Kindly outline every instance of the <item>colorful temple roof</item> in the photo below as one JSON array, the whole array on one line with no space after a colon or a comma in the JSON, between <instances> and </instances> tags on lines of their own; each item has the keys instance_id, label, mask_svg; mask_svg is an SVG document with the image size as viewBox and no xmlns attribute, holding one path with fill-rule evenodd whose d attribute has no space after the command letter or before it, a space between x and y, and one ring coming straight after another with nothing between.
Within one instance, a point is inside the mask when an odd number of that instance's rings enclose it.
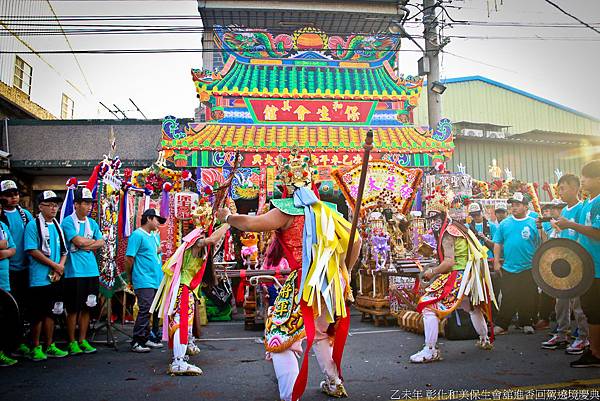
<instances>
[{"instance_id":1,"label":"colorful temple roof","mask_svg":"<svg viewBox=\"0 0 600 401\"><path fill-rule=\"evenodd\" d=\"M187 127L186 136L182 139L163 138L162 144L163 150L174 150L195 151L207 149L225 151L276 152L291 147L297 147L303 150L316 151L320 153L345 151L350 152L362 152L362 146L368 127L335 126L241 125L189 123ZM442 153L451 152L454 146L449 135L443 135L435 131L426 131L422 128L408 127L380 127L374 129L374 148L388 153Z\"/></svg>"},{"instance_id":2,"label":"colorful temple roof","mask_svg":"<svg viewBox=\"0 0 600 401\"><path fill-rule=\"evenodd\" d=\"M242 63L232 57L218 76L208 75L200 70L192 70L192 74L197 91L201 99L208 100L208 96L242 96L283 98L292 96L296 98L321 98L375 100L407 100L415 107L420 96L422 79L409 80L397 79L387 60L379 67L369 68L369 63L357 67L350 64L346 66L311 65L283 64L278 60L273 60L274 64L258 63Z\"/></svg>"},{"instance_id":3,"label":"colorful temple roof","mask_svg":"<svg viewBox=\"0 0 600 401\"><path fill-rule=\"evenodd\" d=\"M241 151L252 168L260 166L260 159L296 147L309 152L325 165L334 166L360 159L362 144L369 129L374 131L374 147L372 155L406 166L426 167L451 155L454 148L451 123L444 119L433 129L414 127L412 113L418 103L423 83L420 77L398 76L391 66L396 64L400 37L392 35L367 35L355 34L344 37L328 35L313 28L305 28L290 34L273 34L265 30L247 29L238 27L216 28L215 44L223 50L224 67L216 71L193 69L192 76L199 100L205 107L206 123L190 123L182 128L172 116L164 119L162 146L166 158L181 167L221 167L230 154Z\"/></svg>"}]
</instances>

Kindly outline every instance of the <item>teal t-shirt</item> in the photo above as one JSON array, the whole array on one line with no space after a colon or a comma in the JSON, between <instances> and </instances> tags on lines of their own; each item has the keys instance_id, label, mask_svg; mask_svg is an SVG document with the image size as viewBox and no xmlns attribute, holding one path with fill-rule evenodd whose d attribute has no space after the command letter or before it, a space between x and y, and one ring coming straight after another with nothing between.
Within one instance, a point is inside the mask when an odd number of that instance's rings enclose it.
<instances>
[{"instance_id":1,"label":"teal t-shirt","mask_svg":"<svg viewBox=\"0 0 600 401\"><path fill-rule=\"evenodd\" d=\"M578 223L583 205L582 201L577 203L570 208L567 206L563 208L561 212L561 216L570 221ZM578 240L579 234L575 230L571 229L566 229L559 232L559 237L562 238L574 240Z\"/></svg>"},{"instance_id":2,"label":"teal t-shirt","mask_svg":"<svg viewBox=\"0 0 600 401\"><path fill-rule=\"evenodd\" d=\"M504 246L503 252L504 258L503 269L511 273L518 273L526 270L531 269L534 253L541 244L541 238L536 226L536 220L532 217L528 216L522 219L517 219L513 216L510 216L502 221L496 230L493 241Z\"/></svg>"},{"instance_id":3,"label":"teal t-shirt","mask_svg":"<svg viewBox=\"0 0 600 401\"><path fill-rule=\"evenodd\" d=\"M10 291L9 266L9 257L4 259L0 260L0 288L6 291ZM4 222L0 222L0 229L2 232L2 237L8 241L8 249L15 248L15 244L12 236L9 229Z\"/></svg>"},{"instance_id":4,"label":"teal t-shirt","mask_svg":"<svg viewBox=\"0 0 600 401\"><path fill-rule=\"evenodd\" d=\"M132 282L134 289L147 288L157 289L162 279L160 256L157 252L160 242L153 233L149 233L141 228L137 228L131 235L128 240L126 255L134 258L132 270Z\"/></svg>"},{"instance_id":5,"label":"teal t-shirt","mask_svg":"<svg viewBox=\"0 0 600 401\"><path fill-rule=\"evenodd\" d=\"M581 208L579 219L579 224L590 226L596 229L600 230L600 195L597 195L595 198L585 201ZM579 234L578 238L580 243L590 254L594 260L595 272L595 278L600 278L600 241L596 241L585 235Z\"/></svg>"},{"instance_id":6,"label":"teal t-shirt","mask_svg":"<svg viewBox=\"0 0 600 401\"><path fill-rule=\"evenodd\" d=\"M99 276L99 271L97 261L93 251L81 250L82 249L73 250L69 249L69 255L65 267L65 278L92 277ZM67 216L63 220L61 224L68 246L72 245L71 240L77 236L85 237L85 221L77 221L79 229L76 229L71 216ZM93 219L87 218L89 222L91 233L90 237L95 240L103 239L97 223Z\"/></svg>"},{"instance_id":7,"label":"teal t-shirt","mask_svg":"<svg viewBox=\"0 0 600 401\"><path fill-rule=\"evenodd\" d=\"M11 211L5 210L3 212L6 216L9 224L9 228L14 242L15 243L16 253L10 259L10 270L17 271L23 270L27 268L27 256L24 250L24 239L25 225L22 219L21 215L17 209ZM33 217L29 211L25 209L22 209L26 216L28 221L33 220Z\"/></svg>"},{"instance_id":8,"label":"teal t-shirt","mask_svg":"<svg viewBox=\"0 0 600 401\"><path fill-rule=\"evenodd\" d=\"M51 271L50 267L38 261L29 255L30 262L29 267L29 279L31 287L44 286L51 284L48 276ZM49 243L50 254L49 258L56 263L59 263L61 258L60 249L60 237L57 229L54 223L48 223ZM39 236L36 221L34 220L28 223L25 230L24 241L24 247L25 251L34 250L39 250Z\"/></svg>"},{"instance_id":9,"label":"teal t-shirt","mask_svg":"<svg viewBox=\"0 0 600 401\"><path fill-rule=\"evenodd\" d=\"M490 230L490 239L493 240L494 236L497 226L495 223L488 221L488 226ZM483 223L475 223L475 228L477 233L483 233ZM489 249L491 250L488 250L488 259L493 259L494 255L493 254L493 249ZM484 241L480 241L482 245L485 245Z\"/></svg>"}]
</instances>

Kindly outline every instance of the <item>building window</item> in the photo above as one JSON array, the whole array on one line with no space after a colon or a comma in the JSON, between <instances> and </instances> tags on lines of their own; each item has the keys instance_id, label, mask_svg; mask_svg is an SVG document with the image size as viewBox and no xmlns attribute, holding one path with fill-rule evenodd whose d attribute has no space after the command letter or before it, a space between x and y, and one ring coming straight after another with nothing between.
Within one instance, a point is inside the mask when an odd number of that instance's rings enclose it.
<instances>
[{"instance_id":1,"label":"building window","mask_svg":"<svg viewBox=\"0 0 600 401\"><path fill-rule=\"evenodd\" d=\"M29 96L31 91L32 73L32 67L28 64L22 59L16 55L15 63L14 76L13 86L16 87Z\"/></svg>"},{"instance_id":2,"label":"building window","mask_svg":"<svg viewBox=\"0 0 600 401\"><path fill-rule=\"evenodd\" d=\"M61 119L73 119L74 105L74 104L73 100L68 97L67 95L63 94L62 93L61 110Z\"/></svg>"}]
</instances>

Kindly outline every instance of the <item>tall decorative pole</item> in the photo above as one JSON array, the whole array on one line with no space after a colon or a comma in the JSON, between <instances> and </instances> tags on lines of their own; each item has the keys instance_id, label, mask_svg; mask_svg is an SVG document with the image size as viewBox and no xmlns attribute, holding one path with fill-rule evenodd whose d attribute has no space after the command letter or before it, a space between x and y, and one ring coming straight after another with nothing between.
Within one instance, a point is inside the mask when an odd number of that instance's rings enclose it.
<instances>
[{"instance_id":1,"label":"tall decorative pole","mask_svg":"<svg viewBox=\"0 0 600 401\"><path fill-rule=\"evenodd\" d=\"M361 172L357 196L353 213L352 223L349 240L349 247L351 247L347 252L345 262L348 269L352 269L352 266L348 266L353 248L360 212L361 203L367 176L370 153L373 147L373 132L370 128L366 136L365 142L363 146L364 152Z\"/></svg>"}]
</instances>

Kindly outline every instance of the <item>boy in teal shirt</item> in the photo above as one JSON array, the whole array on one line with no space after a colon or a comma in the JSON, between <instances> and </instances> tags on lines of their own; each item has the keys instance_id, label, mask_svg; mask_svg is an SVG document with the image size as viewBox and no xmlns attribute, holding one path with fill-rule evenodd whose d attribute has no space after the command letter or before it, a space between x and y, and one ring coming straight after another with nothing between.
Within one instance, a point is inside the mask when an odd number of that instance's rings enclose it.
<instances>
[{"instance_id":1,"label":"boy in teal shirt","mask_svg":"<svg viewBox=\"0 0 600 401\"><path fill-rule=\"evenodd\" d=\"M24 232L26 224L33 219L31 213L20 205L20 193L17 184L12 180L5 180L0 182L0 199L3 204L3 208L0 218L6 225L10 231L12 237L15 244L15 252L10 259L10 281L11 293L15 299L19 307L21 322L29 320L28 308L29 298L29 285L28 258L24 251L23 244ZM24 342L21 332L20 344L18 348L13 351L13 355L25 357L29 354L29 349Z\"/></svg>"},{"instance_id":2,"label":"boy in teal shirt","mask_svg":"<svg viewBox=\"0 0 600 401\"><path fill-rule=\"evenodd\" d=\"M56 358L66 357L68 353L58 348L53 340L53 335L55 322L53 316L63 314L62 277L67 256L67 247L65 237L56 217L61 199L52 191L43 191L38 197L38 207L40 212L37 218L27 224L24 239L24 248L31 258L29 267L30 289L30 310L32 318L32 348L28 357L34 361L42 361L49 357ZM42 328L45 334L46 346L45 353L40 343Z\"/></svg>"},{"instance_id":3,"label":"boy in teal shirt","mask_svg":"<svg viewBox=\"0 0 600 401\"><path fill-rule=\"evenodd\" d=\"M90 319L90 310L96 306L99 293L99 269L94 252L104 246L104 240L96 222L87 217L91 210L94 199L90 190L86 188L78 188L74 195L74 213L64 218L61 224L69 249L69 255L65 267L65 282L64 286L65 304L67 311L67 331L69 339L69 353L73 355L84 353L93 353L97 350L90 345L86 338ZM77 322L79 327L78 342L75 338L75 330Z\"/></svg>"},{"instance_id":4,"label":"boy in teal shirt","mask_svg":"<svg viewBox=\"0 0 600 401\"><path fill-rule=\"evenodd\" d=\"M0 222L0 288L5 291L10 292L11 290L9 275L9 259L16 251L13 239L8 227L6 226L4 222ZM16 364L17 360L10 358L8 354L12 350L7 348L5 344L0 344L0 366L10 366Z\"/></svg>"},{"instance_id":5,"label":"boy in teal shirt","mask_svg":"<svg viewBox=\"0 0 600 401\"><path fill-rule=\"evenodd\" d=\"M594 261L595 277L590 289L581 297L581 304L589 323L589 337L590 345L589 350L585 351L580 359L571 363L571 367L579 368L592 367L600 367L600 307L600 251L600 160L594 160L584 165L581 172L581 185L583 190L589 194L589 198L585 200L581 208L578 222L574 222L562 217L556 224L562 230L572 229L578 233L578 241L588 252Z\"/></svg>"},{"instance_id":6,"label":"boy in teal shirt","mask_svg":"<svg viewBox=\"0 0 600 401\"><path fill-rule=\"evenodd\" d=\"M547 349L559 349L566 348L566 353L574 355L582 354L589 344L588 337L588 326L587 319L582 309L581 305L580 296L572 299L562 298L556 298L555 309L557 324L557 332L549 340L542 343L542 348ZM561 217L572 222L579 222L581 211L583 204L579 200L580 181L578 177L572 174L565 174L558 180L558 190L562 201L566 202L566 206L561 210L559 219ZM565 229L561 230L556 224L556 219L551 223L559 238L568 239L576 241L578 239L578 235L576 231L572 229ZM569 341L569 330L571 323L571 313L575 318L578 336L571 344Z\"/></svg>"}]
</instances>

